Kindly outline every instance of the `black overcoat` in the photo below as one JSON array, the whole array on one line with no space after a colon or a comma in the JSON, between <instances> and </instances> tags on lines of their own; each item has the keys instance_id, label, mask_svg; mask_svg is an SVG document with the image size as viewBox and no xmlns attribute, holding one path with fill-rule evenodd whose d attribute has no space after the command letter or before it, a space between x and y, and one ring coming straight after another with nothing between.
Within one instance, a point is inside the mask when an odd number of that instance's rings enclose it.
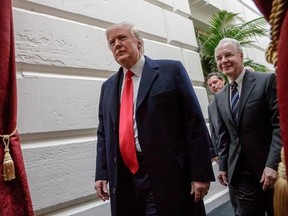
<instances>
[{"instance_id":1,"label":"black overcoat","mask_svg":"<svg viewBox=\"0 0 288 216\"><path fill-rule=\"evenodd\" d=\"M151 181L151 185L159 216L190 216L195 203L193 203L190 193L190 181L200 181L209 182L214 180L214 176L210 158L207 128L196 96L187 73L181 62L170 60L152 60L146 56L137 98L136 117L138 132L138 138L143 152L143 156L147 166L147 171ZM106 81L102 87L99 108L99 123L97 135L97 149L96 180L108 180L109 182L112 216L120 215L115 206L133 201L125 189L128 185L123 184L119 172L119 166L121 158L119 151L118 133L120 92L123 74L123 70L121 67L118 72ZM121 215L130 215L122 212Z\"/></svg>"}]
</instances>

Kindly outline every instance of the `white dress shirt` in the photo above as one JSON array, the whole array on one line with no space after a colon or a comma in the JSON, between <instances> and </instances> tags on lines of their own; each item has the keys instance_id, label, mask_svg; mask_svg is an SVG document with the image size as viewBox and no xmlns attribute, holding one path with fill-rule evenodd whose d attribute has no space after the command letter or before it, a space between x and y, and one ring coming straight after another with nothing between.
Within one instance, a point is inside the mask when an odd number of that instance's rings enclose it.
<instances>
[{"instance_id":1,"label":"white dress shirt","mask_svg":"<svg viewBox=\"0 0 288 216\"><path fill-rule=\"evenodd\" d=\"M145 59L143 55L142 55L136 64L131 68L130 69L134 74L134 76L132 76L133 86L133 105L134 109L133 120L134 136L136 148L137 152L142 152L141 147L139 143L138 136L138 132L136 118L135 119L136 107L137 97L139 89L142 73L145 62ZM125 77L128 70L129 69L123 68L124 76L122 84L121 95L121 99L122 97L123 89L124 87Z\"/></svg>"}]
</instances>

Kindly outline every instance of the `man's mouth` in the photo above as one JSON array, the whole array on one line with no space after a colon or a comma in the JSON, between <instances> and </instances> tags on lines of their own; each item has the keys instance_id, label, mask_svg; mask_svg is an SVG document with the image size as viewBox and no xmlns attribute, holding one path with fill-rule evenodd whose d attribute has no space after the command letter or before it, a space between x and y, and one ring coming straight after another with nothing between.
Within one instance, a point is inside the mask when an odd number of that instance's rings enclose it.
<instances>
[{"instance_id":1,"label":"man's mouth","mask_svg":"<svg viewBox=\"0 0 288 216\"><path fill-rule=\"evenodd\" d=\"M227 70L227 69L231 68L231 65L222 67L224 69L222 70Z\"/></svg>"},{"instance_id":2,"label":"man's mouth","mask_svg":"<svg viewBox=\"0 0 288 216\"><path fill-rule=\"evenodd\" d=\"M116 53L116 56L120 56L124 54L125 52L124 51L120 51Z\"/></svg>"}]
</instances>

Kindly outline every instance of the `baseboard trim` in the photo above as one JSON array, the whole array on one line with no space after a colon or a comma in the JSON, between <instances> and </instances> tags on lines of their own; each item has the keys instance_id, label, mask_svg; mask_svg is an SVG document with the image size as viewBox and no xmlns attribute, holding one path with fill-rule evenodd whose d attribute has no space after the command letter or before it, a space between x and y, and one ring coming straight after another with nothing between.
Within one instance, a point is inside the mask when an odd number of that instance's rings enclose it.
<instances>
[{"instance_id":1,"label":"baseboard trim","mask_svg":"<svg viewBox=\"0 0 288 216\"><path fill-rule=\"evenodd\" d=\"M230 199L229 197L229 193L228 188L225 188L225 189L212 196L206 200L204 200L205 207L206 211L206 213L208 213L222 204L226 202Z\"/></svg>"}]
</instances>

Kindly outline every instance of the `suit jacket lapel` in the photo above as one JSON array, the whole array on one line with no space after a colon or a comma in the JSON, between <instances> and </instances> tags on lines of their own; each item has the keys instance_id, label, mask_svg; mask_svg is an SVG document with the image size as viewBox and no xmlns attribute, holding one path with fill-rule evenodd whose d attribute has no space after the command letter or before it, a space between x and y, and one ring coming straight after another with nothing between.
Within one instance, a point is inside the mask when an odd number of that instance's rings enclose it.
<instances>
[{"instance_id":1,"label":"suit jacket lapel","mask_svg":"<svg viewBox=\"0 0 288 216\"><path fill-rule=\"evenodd\" d=\"M110 82L111 88L110 101L108 104L111 106L107 108L110 109L111 118L114 125L118 127L119 117L120 96L122 79L123 79L123 70L121 67L112 81L111 79L111 84Z\"/></svg>"},{"instance_id":2,"label":"suit jacket lapel","mask_svg":"<svg viewBox=\"0 0 288 216\"><path fill-rule=\"evenodd\" d=\"M248 71L246 70L243 78L242 87L239 104L238 123L240 119L244 108L247 101L250 95L256 84L254 81L255 79L252 74Z\"/></svg>"},{"instance_id":3,"label":"suit jacket lapel","mask_svg":"<svg viewBox=\"0 0 288 216\"><path fill-rule=\"evenodd\" d=\"M157 70L158 66L156 62L152 60L145 56L145 63L143 69L140 83L137 97L136 110L137 112L137 110L142 103L144 99L150 90L153 82L158 75L158 71Z\"/></svg>"},{"instance_id":4,"label":"suit jacket lapel","mask_svg":"<svg viewBox=\"0 0 288 216\"><path fill-rule=\"evenodd\" d=\"M224 87L223 91L223 95L222 100L220 104L222 104L226 107L223 109L227 111L226 112L228 115L229 120L231 121L234 126L236 126L236 123L233 117L230 105L230 85L228 84Z\"/></svg>"}]
</instances>

